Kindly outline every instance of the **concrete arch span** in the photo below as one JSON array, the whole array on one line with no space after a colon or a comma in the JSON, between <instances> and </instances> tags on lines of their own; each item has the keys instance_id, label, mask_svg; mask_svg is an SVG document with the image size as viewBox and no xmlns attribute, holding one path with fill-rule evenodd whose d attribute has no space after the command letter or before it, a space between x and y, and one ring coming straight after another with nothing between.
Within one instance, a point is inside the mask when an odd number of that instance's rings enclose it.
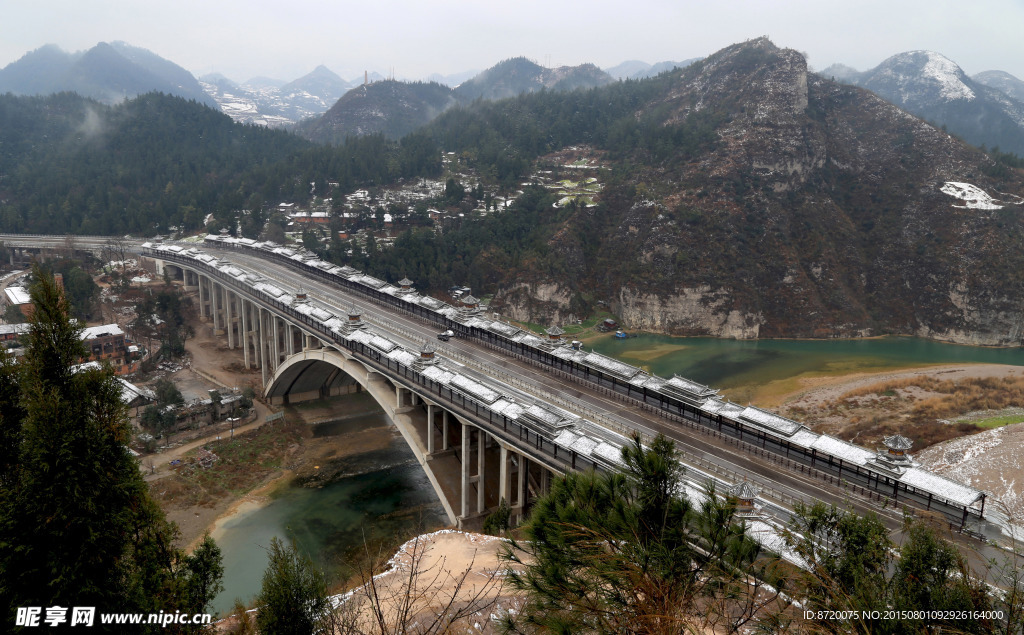
<instances>
[{"instance_id":1,"label":"concrete arch span","mask_svg":"<svg viewBox=\"0 0 1024 635\"><path fill-rule=\"evenodd\" d=\"M358 386L373 397L402 436L422 467L444 508L450 522L454 524L460 522L449 493L442 486L429 461L427 448L423 440L423 430L427 425L426 403L415 405L402 402L403 389L398 389L387 379L341 351L329 348L302 351L286 358L267 383L265 396L269 402L276 404L292 403L352 392ZM411 394L405 389L405 395Z\"/></svg>"}]
</instances>

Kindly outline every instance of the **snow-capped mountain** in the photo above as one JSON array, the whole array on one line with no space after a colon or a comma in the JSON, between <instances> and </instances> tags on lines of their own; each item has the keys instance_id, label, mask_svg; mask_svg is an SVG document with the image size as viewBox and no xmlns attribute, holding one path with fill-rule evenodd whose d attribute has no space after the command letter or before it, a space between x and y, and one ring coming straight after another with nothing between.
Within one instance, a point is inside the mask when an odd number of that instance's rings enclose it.
<instances>
[{"instance_id":1,"label":"snow-capped mountain","mask_svg":"<svg viewBox=\"0 0 1024 635\"><path fill-rule=\"evenodd\" d=\"M1019 101L1024 102L1024 82L1016 77L1004 71L992 70L979 73L972 76L974 81L999 90L1010 97Z\"/></svg>"},{"instance_id":2,"label":"snow-capped mountain","mask_svg":"<svg viewBox=\"0 0 1024 635\"><path fill-rule=\"evenodd\" d=\"M206 75L199 79L202 87L217 103L221 110L239 122L278 127L294 124L303 119L323 114L353 85L321 65L305 76L288 83L282 83L260 78L238 85L219 74Z\"/></svg>"},{"instance_id":3,"label":"snow-capped mountain","mask_svg":"<svg viewBox=\"0 0 1024 635\"><path fill-rule=\"evenodd\" d=\"M1024 103L997 89L971 79L956 63L942 55L931 51L909 51L892 56L873 69L859 73L846 66L835 65L823 70L820 74L869 89L889 101L920 117L940 125L974 145L999 146L1002 150L1024 155Z\"/></svg>"}]
</instances>

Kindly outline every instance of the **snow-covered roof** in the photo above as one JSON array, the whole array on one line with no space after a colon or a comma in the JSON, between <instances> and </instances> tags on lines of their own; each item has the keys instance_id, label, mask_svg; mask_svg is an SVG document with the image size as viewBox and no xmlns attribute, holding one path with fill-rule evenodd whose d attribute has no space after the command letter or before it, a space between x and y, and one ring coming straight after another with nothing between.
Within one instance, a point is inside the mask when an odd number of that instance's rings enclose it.
<instances>
[{"instance_id":1,"label":"snow-covered roof","mask_svg":"<svg viewBox=\"0 0 1024 635\"><path fill-rule=\"evenodd\" d=\"M641 369L597 353L591 352L584 359L586 363L627 379L639 373Z\"/></svg>"},{"instance_id":2,"label":"snow-covered roof","mask_svg":"<svg viewBox=\"0 0 1024 635\"><path fill-rule=\"evenodd\" d=\"M31 299L28 290L23 287L17 286L9 286L5 288L5 292L8 304L17 305L30 303Z\"/></svg>"},{"instance_id":3,"label":"snow-covered roof","mask_svg":"<svg viewBox=\"0 0 1024 635\"><path fill-rule=\"evenodd\" d=\"M854 463L858 465L864 465L871 459L875 457L874 453L860 447L827 435L822 435L810 446L815 450L829 454L848 462Z\"/></svg>"},{"instance_id":4,"label":"snow-covered roof","mask_svg":"<svg viewBox=\"0 0 1024 635\"><path fill-rule=\"evenodd\" d=\"M778 415L752 406L749 406L741 412L740 417L744 422L753 424L784 435L789 436L793 434L802 427L799 423Z\"/></svg>"},{"instance_id":5,"label":"snow-covered roof","mask_svg":"<svg viewBox=\"0 0 1024 635\"><path fill-rule=\"evenodd\" d=\"M451 378L450 384L488 404L495 402L498 398L499 394L481 383L462 375L456 375Z\"/></svg>"},{"instance_id":6,"label":"snow-covered roof","mask_svg":"<svg viewBox=\"0 0 1024 635\"><path fill-rule=\"evenodd\" d=\"M124 331L116 324L106 324L104 325L96 326L87 328L82 331L81 338L83 340L94 339L100 337L124 335Z\"/></svg>"},{"instance_id":7,"label":"snow-covered roof","mask_svg":"<svg viewBox=\"0 0 1024 635\"><path fill-rule=\"evenodd\" d=\"M921 468L913 467L905 471L900 479L902 483L930 493L936 496L966 506L971 505L983 496L983 492Z\"/></svg>"}]
</instances>

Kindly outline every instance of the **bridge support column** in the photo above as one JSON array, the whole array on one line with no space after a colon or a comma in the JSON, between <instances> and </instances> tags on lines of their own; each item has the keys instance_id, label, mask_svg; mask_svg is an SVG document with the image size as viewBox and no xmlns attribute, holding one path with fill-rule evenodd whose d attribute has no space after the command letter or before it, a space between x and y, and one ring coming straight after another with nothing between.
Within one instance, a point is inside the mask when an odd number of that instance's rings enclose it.
<instances>
[{"instance_id":1,"label":"bridge support column","mask_svg":"<svg viewBox=\"0 0 1024 635\"><path fill-rule=\"evenodd\" d=\"M288 356L294 355L294 345L295 333L293 328L290 323L286 323L287 342L287 346L286 348Z\"/></svg>"},{"instance_id":2,"label":"bridge support column","mask_svg":"<svg viewBox=\"0 0 1024 635\"><path fill-rule=\"evenodd\" d=\"M499 501L504 500L506 504L511 505L511 492L509 476L510 458L508 450L503 444L500 447L499 482Z\"/></svg>"},{"instance_id":3,"label":"bridge support column","mask_svg":"<svg viewBox=\"0 0 1024 635\"><path fill-rule=\"evenodd\" d=\"M266 348L267 344L266 339L266 328L264 312L262 308L257 308L257 322L256 340L258 352L259 362L262 372L262 378L264 390L267 388L269 362Z\"/></svg>"},{"instance_id":4,"label":"bridge support column","mask_svg":"<svg viewBox=\"0 0 1024 635\"><path fill-rule=\"evenodd\" d=\"M281 361L280 354L280 326L278 317L272 313L271 317L272 323L270 330L273 339L272 368L275 373Z\"/></svg>"},{"instance_id":5,"label":"bridge support column","mask_svg":"<svg viewBox=\"0 0 1024 635\"><path fill-rule=\"evenodd\" d=\"M517 524L523 521L523 513L525 509L525 500L528 472L528 458L520 453L518 457L517 487L516 504L513 509L517 512L518 519Z\"/></svg>"},{"instance_id":6,"label":"bridge support column","mask_svg":"<svg viewBox=\"0 0 1024 635\"><path fill-rule=\"evenodd\" d=\"M429 457L435 453L435 441L434 443L435 433L434 425L435 417L435 406L431 404L427 404L427 453Z\"/></svg>"},{"instance_id":7,"label":"bridge support column","mask_svg":"<svg viewBox=\"0 0 1024 635\"><path fill-rule=\"evenodd\" d=\"M485 495L485 462L487 433L482 429L478 429L477 458L477 514L482 513L486 510Z\"/></svg>"},{"instance_id":8,"label":"bridge support column","mask_svg":"<svg viewBox=\"0 0 1024 635\"><path fill-rule=\"evenodd\" d=\"M240 337L243 350L244 365L246 369L250 368L250 361L249 350L250 344L249 339L248 316L248 302L243 298L239 296L240 330Z\"/></svg>"},{"instance_id":9,"label":"bridge support column","mask_svg":"<svg viewBox=\"0 0 1024 635\"><path fill-rule=\"evenodd\" d=\"M198 274L198 287L199 309L200 318L206 318L207 316L206 308L204 300L204 287L203 280L204 276Z\"/></svg>"},{"instance_id":10,"label":"bridge support column","mask_svg":"<svg viewBox=\"0 0 1024 635\"><path fill-rule=\"evenodd\" d=\"M470 455L470 426L463 424L461 430L461 444L462 448L461 467L461 511L460 518L467 518L469 514L468 507L470 474L469 473Z\"/></svg>"},{"instance_id":11,"label":"bridge support column","mask_svg":"<svg viewBox=\"0 0 1024 635\"><path fill-rule=\"evenodd\" d=\"M442 451L445 451L449 449L449 414L447 410L442 410Z\"/></svg>"},{"instance_id":12,"label":"bridge support column","mask_svg":"<svg viewBox=\"0 0 1024 635\"><path fill-rule=\"evenodd\" d=\"M210 296L211 298L211 310L213 321L213 327L214 335L219 335L218 331L221 330L220 299L220 292L219 285L211 280Z\"/></svg>"},{"instance_id":13,"label":"bridge support column","mask_svg":"<svg viewBox=\"0 0 1024 635\"><path fill-rule=\"evenodd\" d=\"M235 348L234 323L232 312L233 292L226 287L222 287L224 292L225 318L228 342L228 348L232 350Z\"/></svg>"}]
</instances>

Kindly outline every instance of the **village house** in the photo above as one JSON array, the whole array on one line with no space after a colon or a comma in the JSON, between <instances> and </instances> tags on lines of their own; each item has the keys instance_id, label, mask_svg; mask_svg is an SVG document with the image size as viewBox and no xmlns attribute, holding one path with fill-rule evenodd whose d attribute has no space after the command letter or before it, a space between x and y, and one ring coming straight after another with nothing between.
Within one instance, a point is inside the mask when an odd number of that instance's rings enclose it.
<instances>
[{"instance_id":1,"label":"village house","mask_svg":"<svg viewBox=\"0 0 1024 635\"><path fill-rule=\"evenodd\" d=\"M122 374L135 371L131 362L131 355L128 348L124 331L116 324L106 324L84 329L81 336L87 350L87 356L81 361L109 361L117 374Z\"/></svg>"},{"instance_id":2,"label":"village house","mask_svg":"<svg viewBox=\"0 0 1024 635\"><path fill-rule=\"evenodd\" d=\"M31 301L29 292L25 287L17 286L9 286L4 289L4 309L10 306L17 307L25 318L30 318L34 311L34 306Z\"/></svg>"}]
</instances>

